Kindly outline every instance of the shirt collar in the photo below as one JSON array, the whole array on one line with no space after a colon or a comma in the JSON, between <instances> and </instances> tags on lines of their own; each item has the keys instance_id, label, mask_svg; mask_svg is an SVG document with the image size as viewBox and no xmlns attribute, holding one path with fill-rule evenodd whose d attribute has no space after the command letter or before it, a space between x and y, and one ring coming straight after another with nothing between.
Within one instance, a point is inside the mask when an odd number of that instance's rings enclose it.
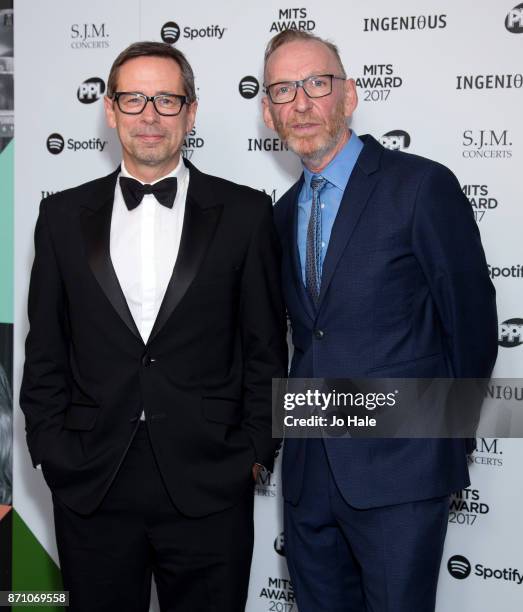
<instances>
[{"instance_id":1,"label":"shirt collar","mask_svg":"<svg viewBox=\"0 0 523 612\"><path fill-rule=\"evenodd\" d=\"M176 177L180 181L185 178L188 172L187 168L183 162L183 158L181 154L180 157L179 162L175 168L169 173L152 182L153 185L158 182L166 178L171 177ZM137 178L132 175L127 169L123 160L122 159L121 165L121 169L120 176L128 177L137 180L142 184L146 184L144 182Z\"/></svg>"},{"instance_id":2,"label":"shirt collar","mask_svg":"<svg viewBox=\"0 0 523 612\"><path fill-rule=\"evenodd\" d=\"M311 178L316 174L323 176L328 182L344 192L353 168L356 162L360 152L363 147L363 142L359 138L355 132L351 130L351 136L345 145L324 169L321 173L313 173L303 165L304 178L305 198L312 198L312 191L310 185Z\"/></svg>"}]
</instances>

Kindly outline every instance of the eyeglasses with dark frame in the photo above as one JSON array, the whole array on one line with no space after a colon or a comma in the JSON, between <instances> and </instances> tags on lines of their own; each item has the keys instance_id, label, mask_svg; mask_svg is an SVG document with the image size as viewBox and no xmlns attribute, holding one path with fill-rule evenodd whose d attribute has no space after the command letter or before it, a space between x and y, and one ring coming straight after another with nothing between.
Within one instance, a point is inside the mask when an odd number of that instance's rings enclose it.
<instances>
[{"instance_id":1,"label":"eyeglasses with dark frame","mask_svg":"<svg viewBox=\"0 0 523 612\"><path fill-rule=\"evenodd\" d=\"M141 114L149 101L152 103L157 113L164 116L177 116L181 111L184 104L188 104L187 97L183 95L167 93L148 96L139 92L115 92L112 97L116 102L120 111L125 114L134 115Z\"/></svg>"},{"instance_id":2,"label":"eyeglasses with dark frame","mask_svg":"<svg viewBox=\"0 0 523 612\"><path fill-rule=\"evenodd\" d=\"M346 80L346 78L330 74L312 75L302 80L278 82L265 86L264 90L274 104L282 104L294 101L299 87L302 87L307 96L311 98L319 98L327 96L332 93L332 85L333 79Z\"/></svg>"}]
</instances>

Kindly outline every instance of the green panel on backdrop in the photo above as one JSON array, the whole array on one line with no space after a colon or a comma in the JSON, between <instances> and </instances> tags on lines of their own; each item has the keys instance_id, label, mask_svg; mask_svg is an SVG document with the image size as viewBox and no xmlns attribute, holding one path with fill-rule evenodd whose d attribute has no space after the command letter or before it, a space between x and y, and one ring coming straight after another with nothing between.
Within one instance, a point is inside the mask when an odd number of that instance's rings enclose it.
<instances>
[{"instance_id":1,"label":"green panel on backdrop","mask_svg":"<svg viewBox=\"0 0 523 612\"><path fill-rule=\"evenodd\" d=\"M0 322L13 324L13 244L14 224L13 220L14 202L14 139L0 154Z\"/></svg>"},{"instance_id":2,"label":"green panel on backdrop","mask_svg":"<svg viewBox=\"0 0 523 612\"><path fill-rule=\"evenodd\" d=\"M60 571L52 559L19 515L13 509L12 568L12 591L55 591L63 589ZM32 609L39 610L43 609L50 612L63 612L65 607L50 606L45 608L33 606L29 607L13 606L11 610L23 612Z\"/></svg>"}]
</instances>

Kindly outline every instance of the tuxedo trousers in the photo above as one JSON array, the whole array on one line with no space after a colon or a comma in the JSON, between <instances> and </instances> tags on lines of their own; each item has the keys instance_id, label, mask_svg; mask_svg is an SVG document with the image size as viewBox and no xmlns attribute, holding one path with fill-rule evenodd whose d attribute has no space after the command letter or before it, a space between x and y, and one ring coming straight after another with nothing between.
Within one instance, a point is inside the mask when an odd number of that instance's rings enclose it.
<instances>
[{"instance_id":1,"label":"tuxedo trousers","mask_svg":"<svg viewBox=\"0 0 523 612\"><path fill-rule=\"evenodd\" d=\"M114 612L119 609L128 612L148 612L150 600L151 576L155 580L161 612L243 612L246 603L253 544L253 488L249 488L240 503L221 512L197 518L183 516L176 508L166 490L154 456L145 422L141 422L116 476L99 508L88 516L76 514L54 496L54 517L59 558L65 589L69 591L71 612Z\"/></svg>"},{"instance_id":2,"label":"tuxedo trousers","mask_svg":"<svg viewBox=\"0 0 523 612\"><path fill-rule=\"evenodd\" d=\"M300 612L434 612L437 584L448 520L449 506L448 496L376 508L360 509L350 506L344 499L335 482L323 441L319 439L307 439L305 474L301 496L296 506L286 501L284 511L286 557Z\"/></svg>"}]
</instances>

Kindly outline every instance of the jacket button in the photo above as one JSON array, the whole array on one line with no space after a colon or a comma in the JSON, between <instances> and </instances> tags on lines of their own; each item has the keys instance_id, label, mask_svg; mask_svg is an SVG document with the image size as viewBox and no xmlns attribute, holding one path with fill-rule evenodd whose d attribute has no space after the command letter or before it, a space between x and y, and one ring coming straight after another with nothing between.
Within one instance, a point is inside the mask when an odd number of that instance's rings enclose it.
<instances>
[{"instance_id":1,"label":"jacket button","mask_svg":"<svg viewBox=\"0 0 523 612\"><path fill-rule=\"evenodd\" d=\"M148 355L150 354L145 353L142 358L141 360L142 366L147 367L148 367L151 365L152 361L150 356Z\"/></svg>"},{"instance_id":2,"label":"jacket button","mask_svg":"<svg viewBox=\"0 0 523 612\"><path fill-rule=\"evenodd\" d=\"M320 329L316 329L314 333L315 337L319 340L323 339L325 334L324 335L324 331Z\"/></svg>"}]
</instances>

